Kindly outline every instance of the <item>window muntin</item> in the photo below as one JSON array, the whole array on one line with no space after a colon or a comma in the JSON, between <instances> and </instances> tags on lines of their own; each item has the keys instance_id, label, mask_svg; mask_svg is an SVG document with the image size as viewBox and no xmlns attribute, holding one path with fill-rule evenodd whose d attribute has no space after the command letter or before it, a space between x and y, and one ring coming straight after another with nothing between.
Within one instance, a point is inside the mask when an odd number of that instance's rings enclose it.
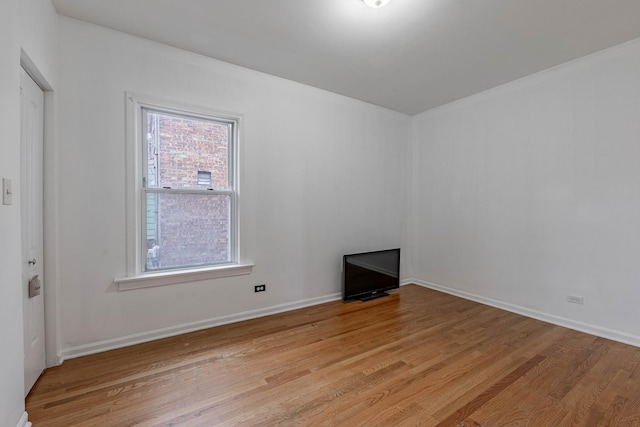
<instances>
[{"instance_id":1,"label":"window muntin","mask_svg":"<svg viewBox=\"0 0 640 427\"><path fill-rule=\"evenodd\" d=\"M234 176L234 154L237 125L236 120L183 112L143 105L140 110L143 160L141 187L142 222L141 261L142 270L148 272L195 267L223 265L237 262L236 257L235 225L236 195ZM202 172L209 172L209 181L207 185L202 184Z\"/></svg>"}]
</instances>

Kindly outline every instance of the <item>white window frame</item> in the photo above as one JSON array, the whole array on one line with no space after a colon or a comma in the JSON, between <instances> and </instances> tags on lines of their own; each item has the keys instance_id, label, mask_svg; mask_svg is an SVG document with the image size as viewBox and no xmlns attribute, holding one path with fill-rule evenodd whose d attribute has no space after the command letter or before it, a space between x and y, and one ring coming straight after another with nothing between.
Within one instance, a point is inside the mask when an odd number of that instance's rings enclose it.
<instances>
[{"instance_id":1,"label":"white window frame","mask_svg":"<svg viewBox=\"0 0 640 427\"><path fill-rule=\"evenodd\" d=\"M120 291L127 290L250 274L254 264L240 262L239 191L239 147L243 115L214 111L204 108L182 105L176 103L126 92L126 204L127 218L126 241L126 277L114 279ZM145 272L146 256L142 248L146 240L143 215L146 211L144 198L147 194L143 189L143 177L147 175L144 164L146 145L145 132L142 113L144 108L154 111L185 115L190 117L217 120L233 124L233 135L230 150L229 174L234 190L231 196L231 263L193 268L180 268L149 272Z\"/></svg>"}]
</instances>

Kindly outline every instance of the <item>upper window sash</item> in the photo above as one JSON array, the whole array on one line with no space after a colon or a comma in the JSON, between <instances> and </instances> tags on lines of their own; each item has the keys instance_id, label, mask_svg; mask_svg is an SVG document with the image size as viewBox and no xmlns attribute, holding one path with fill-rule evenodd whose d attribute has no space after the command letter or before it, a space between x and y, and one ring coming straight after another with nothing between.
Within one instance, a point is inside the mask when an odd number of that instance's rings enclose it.
<instances>
[{"instance_id":1,"label":"upper window sash","mask_svg":"<svg viewBox=\"0 0 640 427\"><path fill-rule=\"evenodd\" d=\"M140 119L141 123L139 136L143 151L142 156L142 163L140 169L143 175L142 184L143 188L201 189L201 185L198 181L199 171L194 170L194 186L183 187L180 183L164 181L161 175L164 171L160 162L160 157L156 158L158 162L155 169L155 174L151 174L148 165L144 163L149 159L149 139L151 135L147 134L149 127L149 119L156 121L154 128L159 126L159 115L175 118L177 120L208 122L226 129L227 155L226 165L227 172L223 183L212 178L211 183L208 187L217 190L235 190L235 170L236 166L234 159L237 154L234 146L238 137L237 126L239 118L225 118L218 115L214 117L199 113L189 112L172 108L152 106L147 104L140 104ZM161 156L158 151L155 156Z\"/></svg>"}]
</instances>

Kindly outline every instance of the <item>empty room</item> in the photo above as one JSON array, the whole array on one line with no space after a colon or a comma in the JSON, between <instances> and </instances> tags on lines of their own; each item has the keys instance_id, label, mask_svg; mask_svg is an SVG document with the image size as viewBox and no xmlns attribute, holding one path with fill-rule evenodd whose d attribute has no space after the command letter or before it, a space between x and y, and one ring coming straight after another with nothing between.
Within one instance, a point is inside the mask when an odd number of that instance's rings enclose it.
<instances>
[{"instance_id":1,"label":"empty room","mask_svg":"<svg viewBox=\"0 0 640 427\"><path fill-rule=\"evenodd\" d=\"M640 426L640 2L625 0L1 0L0 5L0 339L0 427L8 426L455 426Z\"/></svg>"}]
</instances>

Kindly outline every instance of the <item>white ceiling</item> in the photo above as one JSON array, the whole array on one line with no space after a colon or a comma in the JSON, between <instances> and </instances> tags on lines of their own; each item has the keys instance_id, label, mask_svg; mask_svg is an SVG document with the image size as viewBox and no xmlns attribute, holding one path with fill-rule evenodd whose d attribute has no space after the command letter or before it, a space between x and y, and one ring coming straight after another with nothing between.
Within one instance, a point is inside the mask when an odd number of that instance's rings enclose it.
<instances>
[{"instance_id":1,"label":"white ceiling","mask_svg":"<svg viewBox=\"0 0 640 427\"><path fill-rule=\"evenodd\" d=\"M104 26L256 70L341 94L412 115L437 106L629 40L640 37L640 0L393 0L382 9L370 9L360 0L52 0L59 14Z\"/></svg>"}]
</instances>

